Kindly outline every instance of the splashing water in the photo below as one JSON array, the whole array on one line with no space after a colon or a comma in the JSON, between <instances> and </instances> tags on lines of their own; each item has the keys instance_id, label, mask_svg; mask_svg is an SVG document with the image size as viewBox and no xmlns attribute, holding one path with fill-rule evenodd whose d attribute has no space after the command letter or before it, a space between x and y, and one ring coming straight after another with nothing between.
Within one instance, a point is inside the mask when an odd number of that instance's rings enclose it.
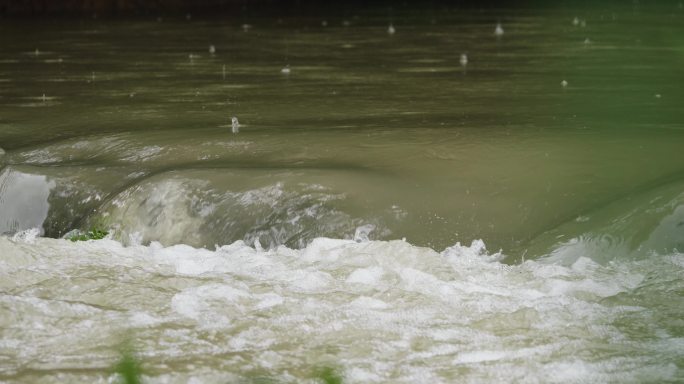
<instances>
[{"instance_id":1,"label":"splashing water","mask_svg":"<svg viewBox=\"0 0 684 384\"><path fill-rule=\"evenodd\" d=\"M231 127L232 133L238 133L239 131L240 125L238 120L237 117L232 117L231 120Z\"/></svg>"},{"instance_id":2,"label":"splashing water","mask_svg":"<svg viewBox=\"0 0 684 384\"><path fill-rule=\"evenodd\" d=\"M494 32L495 36L499 37L503 36L504 32L504 30L500 23L499 22L496 26L495 30Z\"/></svg>"}]
</instances>

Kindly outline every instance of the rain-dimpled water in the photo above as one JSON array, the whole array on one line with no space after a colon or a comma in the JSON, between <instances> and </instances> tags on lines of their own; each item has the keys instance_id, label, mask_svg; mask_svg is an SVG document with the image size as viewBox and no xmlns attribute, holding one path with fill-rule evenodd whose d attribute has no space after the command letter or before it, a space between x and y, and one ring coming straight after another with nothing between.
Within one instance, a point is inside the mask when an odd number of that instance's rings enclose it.
<instances>
[{"instance_id":1,"label":"rain-dimpled water","mask_svg":"<svg viewBox=\"0 0 684 384\"><path fill-rule=\"evenodd\" d=\"M436 6L385 8L276 15L246 7L238 14L0 20L0 381L10 383L112 383L120 379L114 369L124 348L132 349L146 383L321 383L320 369L332 369L344 383L639 382L684 382L684 12L674 2L532 9L461 9ZM72 242L89 231L107 232L106 238Z\"/></svg>"}]
</instances>

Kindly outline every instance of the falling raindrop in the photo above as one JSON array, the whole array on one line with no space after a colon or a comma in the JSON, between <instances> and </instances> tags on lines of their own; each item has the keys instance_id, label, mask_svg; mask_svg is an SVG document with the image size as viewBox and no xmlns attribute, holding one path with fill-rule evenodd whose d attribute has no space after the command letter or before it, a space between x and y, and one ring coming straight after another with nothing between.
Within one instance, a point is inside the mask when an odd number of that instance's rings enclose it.
<instances>
[{"instance_id":1,"label":"falling raindrop","mask_svg":"<svg viewBox=\"0 0 684 384\"><path fill-rule=\"evenodd\" d=\"M460 61L461 66L465 67L468 63L468 58L467 54L463 53L460 56L459 63Z\"/></svg>"},{"instance_id":2,"label":"falling raindrop","mask_svg":"<svg viewBox=\"0 0 684 384\"><path fill-rule=\"evenodd\" d=\"M575 17L572 22L573 26L578 26L580 22L578 17Z\"/></svg>"},{"instance_id":3,"label":"falling raindrop","mask_svg":"<svg viewBox=\"0 0 684 384\"><path fill-rule=\"evenodd\" d=\"M289 75L291 71L289 65L285 65L287 66L281 69L281 73L285 75Z\"/></svg>"},{"instance_id":4,"label":"falling raindrop","mask_svg":"<svg viewBox=\"0 0 684 384\"><path fill-rule=\"evenodd\" d=\"M390 24L387 30L387 32L390 36L391 35L395 34L396 31L394 26L391 24Z\"/></svg>"},{"instance_id":5,"label":"falling raindrop","mask_svg":"<svg viewBox=\"0 0 684 384\"><path fill-rule=\"evenodd\" d=\"M214 45L210 45L209 48L209 53L213 55L214 54L216 53L216 49Z\"/></svg>"},{"instance_id":6,"label":"falling raindrop","mask_svg":"<svg viewBox=\"0 0 684 384\"><path fill-rule=\"evenodd\" d=\"M45 103L46 101L46 96L44 93L42 96L42 102Z\"/></svg>"},{"instance_id":7,"label":"falling raindrop","mask_svg":"<svg viewBox=\"0 0 684 384\"><path fill-rule=\"evenodd\" d=\"M561 82L561 86L564 88L568 86L568 82L566 80L562 80Z\"/></svg>"},{"instance_id":8,"label":"falling raindrop","mask_svg":"<svg viewBox=\"0 0 684 384\"><path fill-rule=\"evenodd\" d=\"M323 27L327 27L328 25L328 24L327 20L323 20L321 23L322 28Z\"/></svg>"},{"instance_id":9,"label":"falling raindrop","mask_svg":"<svg viewBox=\"0 0 684 384\"><path fill-rule=\"evenodd\" d=\"M225 80L226 78L226 68L225 63L222 67L222 79Z\"/></svg>"},{"instance_id":10,"label":"falling raindrop","mask_svg":"<svg viewBox=\"0 0 684 384\"><path fill-rule=\"evenodd\" d=\"M35 56L39 56L40 54L39 48L38 50L36 47L34 54L35 52Z\"/></svg>"},{"instance_id":11,"label":"falling raindrop","mask_svg":"<svg viewBox=\"0 0 684 384\"><path fill-rule=\"evenodd\" d=\"M233 116L231 119L231 123L232 133L236 134L237 132L238 134L239 130L240 125L238 120L237 117Z\"/></svg>"},{"instance_id":12,"label":"falling raindrop","mask_svg":"<svg viewBox=\"0 0 684 384\"><path fill-rule=\"evenodd\" d=\"M497 23L494 34L495 34L495 36L499 37L503 36L504 32L504 31L500 23Z\"/></svg>"},{"instance_id":13,"label":"falling raindrop","mask_svg":"<svg viewBox=\"0 0 684 384\"><path fill-rule=\"evenodd\" d=\"M586 38L583 43L586 45L587 45L591 44L591 40L588 38Z\"/></svg>"}]
</instances>

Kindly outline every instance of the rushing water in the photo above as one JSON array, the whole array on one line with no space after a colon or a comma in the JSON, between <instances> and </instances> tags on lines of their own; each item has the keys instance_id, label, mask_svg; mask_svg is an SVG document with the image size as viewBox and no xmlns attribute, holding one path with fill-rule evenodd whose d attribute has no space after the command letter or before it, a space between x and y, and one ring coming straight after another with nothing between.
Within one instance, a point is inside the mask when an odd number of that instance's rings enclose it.
<instances>
[{"instance_id":1,"label":"rushing water","mask_svg":"<svg viewBox=\"0 0 684 384\"><path fill-rule=\"evenodd\" d=\"M315 367L334 366L348 382L684 382L684 37L684 12L674 3L658 8L639 6L587 9L468 11L433 8L276 19L245 10L240 16L120 20L0 21L0 234L0 382L111 382L121 343L129 339L142 363L146 381L159 383L312 382ZM110 230L110 239L74 243L61 237L94 227ZM498 20L504 34L494 33Z\"/></svg>"}]
</instances>

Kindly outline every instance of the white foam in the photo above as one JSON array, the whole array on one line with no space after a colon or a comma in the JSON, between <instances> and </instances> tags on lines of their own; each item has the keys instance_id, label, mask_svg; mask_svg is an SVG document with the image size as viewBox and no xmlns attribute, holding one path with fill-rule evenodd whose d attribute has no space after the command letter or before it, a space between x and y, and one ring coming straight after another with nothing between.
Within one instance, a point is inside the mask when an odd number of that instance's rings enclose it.
<instances>
[{"instance_id":1,"label":"white foam","mask_svg":"<svg viewBox=\"0 0 684 384\"><path fill-rule=\"evenodd\" d=\"M318 238L301 251L282 246L269 250L257 250L240 241L210 250L181 245L165 247L159 243L126 247L113 240L82 242L37 238L31 244L0 237L0 281L6 291L22 292L22 296L1 295L2 305L14 310L0 321L5 330L2 345L7 349L6 366L21 371L27 362L50 356L55 367L74 366L74 356L89 363L108 364L112 356L100 353L125 331L137 331L138 348L148 361L192 364L188 371L154 367L161 375L148 377L148 382L189 381L190 377L212 378L227 371L242 376L246 371L264 370L293 382L305 380L309 374L291 366L335 362L349 383L453 382L457 369L459 381L476 382L516 381L549 382L588 381L671 380L682 373L675 363L681 358L683 339L671 335L672 317L661 318L658 312L671 291L681 289L682 254L655 256L648 260L602 265L582 256L569 265L529 260L521 265L503 266L478 240L470 246L455 245L440 253L399 241L371 241L360 243L350 240ZM670 315L683 314L679 307L669 307Z\"/></svg>"},{"instance_id":2,"label":"white foam","mask_svg":"<svg viewBox=\"0 0 684 384\"><path fill-rule=\"evenodd\" d=\"M360 268L355 270L347 277L346 282L350 284L357 284L376 285L380 280L382 278L383 272L382 268L378 267L370 267L368 268Z\"/></svg>"}]
</instances>

